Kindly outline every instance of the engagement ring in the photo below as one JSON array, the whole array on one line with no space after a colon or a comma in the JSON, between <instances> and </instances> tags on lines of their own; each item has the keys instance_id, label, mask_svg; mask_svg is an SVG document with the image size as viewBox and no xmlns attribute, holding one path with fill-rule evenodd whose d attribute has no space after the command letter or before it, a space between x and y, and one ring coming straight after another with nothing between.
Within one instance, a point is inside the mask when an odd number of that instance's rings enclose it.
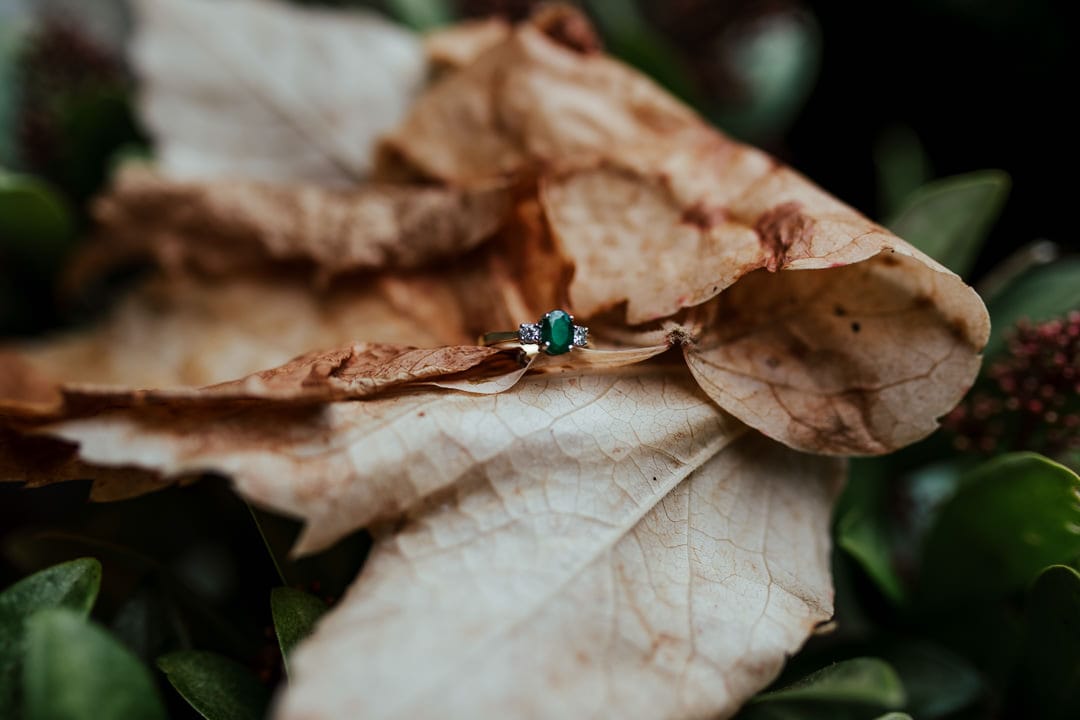
<instances>
[{"instance_id":1,"label":"engagement ring","mask_svg":"<svg viewBox=\"0 0 1080 720\"><path fill-rule=\"evenodd\" d=\"M513 343L538 346L540 350L549 355L558 355L566 353L575 347L585 347L588 342L588 328L573 324L574 317L562 310L553 310L545 314L537 323L522 323L517 331L509 331L485 333L480 339L480 345L490 346Z\"/></svg>"}]
</instances>

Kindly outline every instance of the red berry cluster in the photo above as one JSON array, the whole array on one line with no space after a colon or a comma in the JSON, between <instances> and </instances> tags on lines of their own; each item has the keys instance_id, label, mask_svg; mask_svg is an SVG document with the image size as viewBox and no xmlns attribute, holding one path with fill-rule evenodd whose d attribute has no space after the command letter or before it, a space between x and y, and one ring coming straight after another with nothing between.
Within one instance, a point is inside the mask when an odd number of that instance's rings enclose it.
<instances>
[{"instance_id":1,"label":"red berry cluster","mask_svg":"<svg viewBox=\"0 0 1080 720\"><path fill-rule=\"evenodd\" d=\"M118 85L125 79L125 71L122 62L65 16L49 16L35 32L22 52L18 64L18 93L19 109L17 130L21 162L28 169L49 178L57 164L66 161L62 156L63 135L71 129L63 127L65 111L71 104L80 102L90 93Z\"/></svg>"},{"instance_id":2,"label":"red berry cluster","mask_svg":"<svg viewBox=\"0 0 1080 720\"><path fill-rule=\"evenodd\" d=\"M1072 311L1065 317L1037 324L1021 321L1010 336L1006 354L987 368L984 376L965 400L945 418L945 427L954 434L954 445L960 450L988 454L1013 450L1034 450L1054 457L1080 449L1080 311Z\"/></svg>"}]
</instances>

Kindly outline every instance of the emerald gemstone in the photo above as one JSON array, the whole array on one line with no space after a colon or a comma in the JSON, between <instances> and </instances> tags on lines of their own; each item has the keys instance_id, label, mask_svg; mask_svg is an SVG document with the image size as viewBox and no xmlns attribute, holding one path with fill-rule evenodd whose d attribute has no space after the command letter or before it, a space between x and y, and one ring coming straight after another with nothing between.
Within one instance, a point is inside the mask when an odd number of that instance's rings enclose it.
<instances>
[{"instance_id":1,"label":"emerald gemstone","mask_svg":"<svg viewBox=\"0 0 1080 720\"><path fill-rule=\"evenodd\" d=\"M573 340L573 322L569 314L561 310L553 310L545 315L540 324L540 339L545 352L550 355L556 355L566 353L571 349Z\"/></svg>"}]
</instances>

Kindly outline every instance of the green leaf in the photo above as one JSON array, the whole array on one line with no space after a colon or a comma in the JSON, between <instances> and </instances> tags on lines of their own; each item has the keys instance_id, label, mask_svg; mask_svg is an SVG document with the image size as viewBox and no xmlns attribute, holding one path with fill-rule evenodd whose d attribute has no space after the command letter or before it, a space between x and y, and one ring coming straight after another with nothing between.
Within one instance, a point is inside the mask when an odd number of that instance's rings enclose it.
<instances>
[{"instance_id":1,"label":"green leaf","mask_svg":"<svg viewBox=\"0 0 1080 720\"><path fill-rule=\"evenodd\" d=\"M880 466L869 462L852 461L848 482L837 508L837 521L835 531L837 545L852 557L875 583L885 596L898 605L904 602L906 592L903 584L893 565L892 552L884 494L887 489L887 478L879 477Z\"/></svg>"},{"instance_id":2,"label":"green leaf","mask_svg":"<svg viewBox=\"0 0 1080 720\"><path fill-rule=\"evenodd\" d=\"M875 720L913 720L912 716L906 713L900 712L891 712L877 717Z\"/></svg>"},{"instance_id":3,"label":"green leaf","mask_svg":"<svg viewBox=\"0 0 1080 720\"><path fill-rule=\"evenodd\" d=\"M299 590L286 587L278 587L271 590L271 609L276 632L287 671L289 656L293 648L311 632L315 623L327 609L326 605L318 598Z\"/></svg>"},{"instance_id":4,"label":"green leaf","mask_svg":"<svg viewBox=\"0 0 1080 720\"><path fill-rule=\"evenodd\" d=\"M906 709L921 720L932 720L949 716L973 704L985 692L985 684L981 676L968 661L939 645L922 641L906 641L884 649L881 655L898 671L907 695Z\"/></svg>"},{"instance_id":5,"label":"green leaf","mask_svg":"<svg viewBox=\"0 0 1080 720\"><path fill-rule=\"evenodd\" d=\"M968 174L950 177L929 183L913 193L888 225L895 233L962 276L969 272L993 224L1000 214L1010 187L1009 175L999 170L986 170Z\"/></svg>"},{"instance_id":6,"label":"green leaf","mask_svg":"<svg viewBox=\"0 0 1080 720\"><path fill-rule=\"evenodd\" d=\"M390 12L399 20L417 31L423 31L449 24L453 19L454 14L449 4L444 0L387 0L387 5Z\"/></svg>"},{"instance_id":7,"label":"green leaf","mask_svg":"<svg viewBox=\"0 0 1080 720\"><path fill-rule=\"evenodd\" d=\"M882 216L893 216L903 206L903 202L932 177L931 165L921 141L913 129L905 125L897 125L887 129L875 143L873 152L878 184L878 200Z\"/></svg>"},{"instance_id":8,"label":"green leaf","mask_svg":"<svg viewBox=\"0 0 1080 720\"><path fill-rule=\"evenodd\" d=\"M789 702L839 703L877 706L883 709L891 709L903 706L905 702L905 691L899 676L894 668L886 662L877 658L864 657L842 661L821 669L786 687L757 695L751 702L758 703Z\"/></svg>"},{"instance_id":9,"label":"green leaf","mask_svg":"<svg viewBox=\"0 0 1080 720\"><path fill-rule=\"evenodd\" d=\"M1006 334L1021 319L1040 322L1064 315L1069 311L1080 308L1080 258L1070 257L1033 268L1019 276L993 297L988 304L992 322L990 338L984 353L989 358L1004 349Z\"/></svg>"},{"instance_id":10,"label":"green leaf","mask_svg":"<svg viewBox=\"0 0 1080 720\"><path fill-rule=\"evenodd\" d=\"M270 692L248 669L232 660L214 653L202 651L177 651L161 657L157 663L172 685L187 702L207 720L259 720L264 716L270 700Z\"/></svg>"},{"instance_id":11,"label":"green leaf","mask_svg":"<svg viewBox=\"0 0 1080 720\"><path fill-rule=\"evenodd\" d=\"M49 609L35 614L27 622L26 655L23 673L24 720L159 720L167 717L150 673L134 656L104 630L77 613L66 609Z\"/></svg>"},{"instance_id":12,"label":"green leaf","mask_svg":"<svg viewBox=\"0 0 1080 720\"><path fill-rule=\"evenodd\" d=\"M70 249L74 234L74 223L67 205L46 185L33 177L6 173L0 170L0 252L12 262L39 273L48 273L54 270Z\"/></svg>"},{"instance_id":13,"label":"green leaf","mask_svg":"<svg viewBox=\"0 0 1080 720\"><path fill-rule=\"evenodd\" d=\"M1080 574L1070 567L1058 565L1044 569L1031 588L1026 613L1027 631L1027 649L1025 655L1025 679L1030 699L1039 710L1038 716L1048 720L1080 717Z\"/></svg>"},{"instance_id":14,"label":"green leaf","mask_svg":"<svg viewBox=\"0 0 1080 720\"><path fill-rule=\"evenodd\" d=\"M0 165L14 165L16 158L16 134L15 130L18 101L17 92L17 61L23 40L30 24L23 13L9 12L3 16L3 22L0 26Z\"/></svg>"},{"instance_id":15,"label":"green leaf","mask_svg":"<svg viewBox=\"0 0 1080 720\"><path fill-rule=\"evenodd\" d=\"M23 653L23 642L26 620L34 613L42 609L63 607L85 616L92 608L100 587L101 567L99 562L92 558L82 558L48 568L21 580L0 593L0 708L13 706L19 682L19 670Z\"/></svg>"},{"instance_id":16,"label":"green leaf","mask_svg":"<svg viewBox=\"0 0 1080 720\"><path fill-rule=\"evenodd\" d=\"M957 607L966 602L986 603L988 594L998 595L1023 590L1046 565L1069 562L1080 554L1080 478L1066 467L1033 453L1015 453L990 460L964 476L956 493L941 509L925 543L920 580L920 600L926 608Z\"/></svg>"}]
</instances>

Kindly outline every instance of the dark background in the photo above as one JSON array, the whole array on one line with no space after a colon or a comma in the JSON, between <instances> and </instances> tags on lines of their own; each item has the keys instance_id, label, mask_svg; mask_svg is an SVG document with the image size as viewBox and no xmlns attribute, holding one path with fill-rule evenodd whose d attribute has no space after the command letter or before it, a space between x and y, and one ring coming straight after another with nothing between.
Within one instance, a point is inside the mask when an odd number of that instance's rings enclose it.
<instances>
[{"instance_id":1,"label":"dark background","mask_svg":"<svg viewBox=\"0 0 1080 720\"><path fill-rule=\"evenodd\" d=\"M1020 245L1044 237L1075 251L1078 247L1072 219L1075 202L1074 184L1067 181L1069 162L1075 151L1076 118L1065 108L1077 59L1068 37L1075 27L1065 15L1065 3L1042 0L944 0L918 0L904 3L812 3L823 33L823 62L818 84L789 135L790 161L823 186L863 211L873 214L876 193L872 151L874 142L892 123L905 123L921 138L936 175L943 176L984 168L1004 168L1013 178L1013 192L975 271L981 273Z\"/></svg>"}]
</instances>

